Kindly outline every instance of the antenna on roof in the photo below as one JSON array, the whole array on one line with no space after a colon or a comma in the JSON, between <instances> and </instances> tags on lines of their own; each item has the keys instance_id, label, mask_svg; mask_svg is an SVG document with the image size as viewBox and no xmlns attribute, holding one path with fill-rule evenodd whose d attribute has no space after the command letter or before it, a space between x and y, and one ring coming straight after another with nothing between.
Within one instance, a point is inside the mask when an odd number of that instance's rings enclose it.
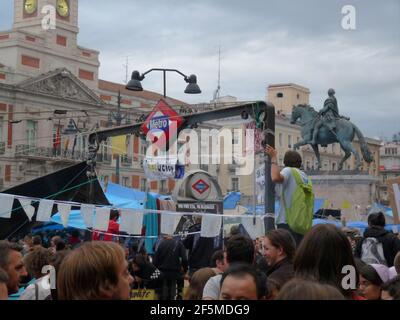
<instances>
[{"instance_id":1,"label":"antenna on roof","mask_svg":"<svg viewBox=\"0 0 400 320\"><path fill-rule=\"evenodd\" d=\"M218 57L218 83L217 88L214 92L213 99L215 101L219 99L220 97L220 93L221 85L220 87L221 73L221 46L219 46Z\"/></svg>"},{"instance_id":2,"label":"antenna on roof","mask_svg":"<svg viewBox=\"0 0 400 320\"><path fill-rule=\"evenodd\" d=\"M123 65L125 69L125 79L124 83L127 84L129 79L128 80L129 68L129 56L127 56L126 59L126 63Z\"/></svg>"}]
</instances>

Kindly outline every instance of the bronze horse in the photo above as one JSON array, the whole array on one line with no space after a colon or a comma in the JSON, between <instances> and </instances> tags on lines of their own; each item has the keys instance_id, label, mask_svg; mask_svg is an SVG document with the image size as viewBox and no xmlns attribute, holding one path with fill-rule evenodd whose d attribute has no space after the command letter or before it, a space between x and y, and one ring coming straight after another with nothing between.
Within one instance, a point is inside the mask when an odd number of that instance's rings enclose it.
<instances>
[{"instance_id":1,"label":"bronze horse","mask_svg":"<svg viewBox=\"0 0 400 320\"><path fill-rule=\"evenodd\" d=\"M335 143L339 143L345 154L339 164L338 169L342 170L344 162L353 154L356 160L356 170L358 170L361 164L360 156L354 147L352 141L356 135L359 139L361 150L364 160L368 163L372 162L373 158L368 148L363 135L359 129L351 122L342 118L336 119L336 128L334 132L325 126L322 126L318 132L316 144L311 144L312 137L315 123L319 116L319 113L312 107L309 105L301 104L293 107L291 118L291 123L295 124L298 120L301 127L301 136L303 140L300 141L293 146L295 150L301 146L310 144L315 153L318 163L318 169L321 169L320 155L319 152L318 145L322 145L324 146Z\"/></svg>"}]
</instances>

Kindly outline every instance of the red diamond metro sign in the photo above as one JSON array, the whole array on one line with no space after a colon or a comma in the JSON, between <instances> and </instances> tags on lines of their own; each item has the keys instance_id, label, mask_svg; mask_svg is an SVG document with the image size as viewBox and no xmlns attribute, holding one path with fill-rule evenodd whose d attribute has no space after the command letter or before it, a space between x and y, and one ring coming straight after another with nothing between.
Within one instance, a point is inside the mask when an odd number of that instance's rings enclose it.
<instances>
[{"instance_id":1,"label":"red diamond metro sign","mask_svg":"<svg viewBox=\"0 0 400 320\"><path fill-rule=\"evenodd\" d=\"M169 138L169 131L171 121L176 121L177 125L177 129L179 129L183 122L183 118L171 107L167 104L165 100L161 99L154 108L141 127L142 133L146 134L150 131L155 129L164 131L166 136L167 142Z\"/></svg>"},{"instance_id":2,"label":"red diamond metro sign","mask_svg":"<svg viewBox=\"0 0 400 320\"><path fill-rule=\"evenodd\" d=\"M192 185L192 188L198 192L200 194L202 194L207 191L210 187L210 185L206 183L203 179L199 179L197 182Z\"/></svg>"}]
</instances>

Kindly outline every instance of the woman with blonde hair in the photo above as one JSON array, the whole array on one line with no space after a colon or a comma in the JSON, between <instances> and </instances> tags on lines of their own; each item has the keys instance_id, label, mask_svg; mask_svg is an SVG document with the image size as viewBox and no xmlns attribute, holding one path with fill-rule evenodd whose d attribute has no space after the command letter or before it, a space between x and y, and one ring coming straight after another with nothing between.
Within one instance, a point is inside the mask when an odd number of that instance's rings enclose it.
<instances>
[{"instance_id":1,"label":"woman with blonde hair","mask_svg":"<svg viewBox=\"0 0 400 320\"><path fill-rule=\"evenodd\" d=\"M131 286L133 279L128 270L128 264L125 258L125 253L121 246L112 242L105 242L95 241L85 243L67 255L61 264L57 279L57 291L59 300L128 300L130 297Z\"/></svg>"}]
</instances>

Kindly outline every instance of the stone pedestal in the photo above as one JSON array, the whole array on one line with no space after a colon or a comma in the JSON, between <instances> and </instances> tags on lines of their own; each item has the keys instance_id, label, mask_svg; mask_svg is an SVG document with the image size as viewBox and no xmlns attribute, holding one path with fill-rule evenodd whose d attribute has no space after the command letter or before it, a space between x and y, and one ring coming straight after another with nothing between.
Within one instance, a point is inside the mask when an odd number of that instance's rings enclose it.
<instances>
[{"instance_id":1,"label":"stone pedestal","mask_svg":"<svg viewBox=\"0 0 400 320\"><path fill-rule=\"evenodd\" d=\"M329 201L328 209L336 209L341 210L342 215L347 221L362 220L366 220L368 208L377 200L377 188L380 178L363 173L351 171L344 171L342 172L318 172L308 173L312 180L316 199L317 198L322 198ZM351 208L346 208L349 204Z\"/></svg>"}]
</instances>

